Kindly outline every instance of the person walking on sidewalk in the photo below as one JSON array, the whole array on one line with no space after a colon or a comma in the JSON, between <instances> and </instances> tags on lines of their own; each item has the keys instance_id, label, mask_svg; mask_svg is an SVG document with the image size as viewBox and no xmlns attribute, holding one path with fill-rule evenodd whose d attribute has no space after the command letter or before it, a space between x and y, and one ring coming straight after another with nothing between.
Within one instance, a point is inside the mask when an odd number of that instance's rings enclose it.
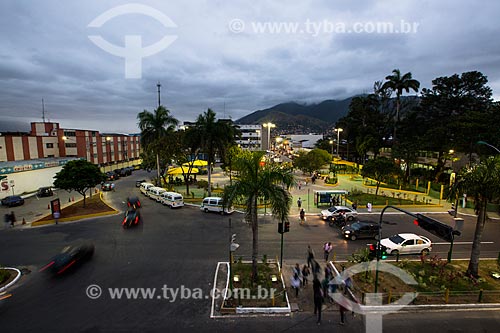
<instances>
[{"instance_id":1,"label":"person walking on sidewalk","mask_svg":"<svg viewBox=\"0 0 500 333\"><path fill-rule=\"evenodd\" d=\"M304 265L302 269L302 277L303 282L302 284L304 288L308 283L308 276L310 275L310 271L307 265Z\"/></svg>"},{"instance_id":2,"label":"person walking on sidewalk","mask_svg":"<svg viewBox=\"0 0 500 333\"><path fill-rule=\"evenodd\" d=\"M299 210L301 209L302 201L300 197L299 197L297 201L297 205Z\"/></svg>"},{"instance_id":3,"label":"person walking on sidewalk","mask_svg":"<svg viewBox=\"0 0 500 333\"><path fill-rule=\"evenodd\" d=\"M317 324L320 325L321 321L321 312L324 299L324 295L322 290L320 281L316 278L313 281L313 287L314 307L314 312L315 316L317 313Z\"/></svg>"},{"instance_id":4,"label":"person walking on sidewalk","mask_svg":"<svg viewBox=\"0 0 500 333\"><path fill-rule=\"evenodd\" d=\"M300 218L300 223L302 226L305 222L305 211L302 207L299 214Z\"/></svg>"},{"instance_id":5,"label":"person walking on sidewalk","mask_svg":"<svg viewBox=\"0 0 500 333\"><path fill-rule=\"evenodd\" d=\"M333 247L331 243L332 242L326 242L324 245L324 256L325 262L328 262L329 257L331 250L332 252Z\"/></svg>"},{"instance_id":6,"label":"person walking on sidewalk","mask_svg":"<svg viewBox=\"0 0 500 333\"><path fill-rule=\"evenodd\" d=\"M15 216L14 211L11 211L10 218L10 223L11 227L14 227L16 221L16 217Z\"/></svg>"},{"instance_id":7,"label":"person walking on sidewalk","mask_svg":"<svg viewBox=\"0 0 500 333\"><path fill-rule=\"evenodd\" d=\"M307 258L307 266L312 268L313 260L314 262L314 256L315 258L314 252L310 245L308 245Z\"/></svg>"},{"instance_id":8,"label":"person walking on sidewalk","mask_svg":"<svg viewBox=\"0 0 500 333\"><path fill-rule=\"evenodd\" d=\"M296 273L292 276L291 281L291 285L294 290L295 288L295 296L298 297L299 291L301 284L301 282L298 274Z\"/></svg>"}]
</instances>

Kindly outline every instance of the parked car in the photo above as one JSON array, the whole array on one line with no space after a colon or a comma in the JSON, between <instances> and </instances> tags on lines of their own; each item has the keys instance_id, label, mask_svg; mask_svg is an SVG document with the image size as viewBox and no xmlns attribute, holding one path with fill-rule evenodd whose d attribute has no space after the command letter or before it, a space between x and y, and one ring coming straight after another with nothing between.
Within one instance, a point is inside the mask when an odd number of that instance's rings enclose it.
<instances>
[{"instance_id":1,"label":"parked car","mask_svg":"<svg viewBox=\"0 0 500 333\"><path fill-rule=\"evenodd\" d=\"M46 197L51 196L53 195L53 191L51 187L40 187L37 192L37 196L40 197Z\"/></svg>"},{"instance_id":2,"label":"parked car","mask_svg":"<svg viewBox=\"0 0 500 333\"><path fill-rule=\"evenodd\" d=\"M141 182L140 188L140 192L145 195L148 196L148 190L149 188L154 186L154 184L146 182L142 183Z\"/></svg>"},{"instance_id":3,"label":"parked car","mask_svg":"<svg viewBox=\"0 0 500 333\"><path fill-rule=\"evenodd\" d=\"M210 212L216 212L221 214L222 215L226 214L230 214L234 211L232 207L224 207L222 198L218 197L207 197L205 198L204 198L200 207L200 211L201 210L207 213Z\"/></svg>"},{"instance_id":4,"label":"parked car","mask_svg":"<svg viewBox=\"0 0 500 333\"><path fill-rule=\"evenodd\" d=\"M24 200L21 196L15 195L11 195L13 196L8 196L2 199L1 202L3 206L11 207L15 206L19 206L24 204Z\"/></svg>"},{"instance_id":5,"label":"parked car","mask_svg":"<svg viewBox=\"0 0 500 333\"><path fill-rule=\"evenodd\" d=\"M48 269L51 272L58 275L63 273L67 271L71 268L74 268L79 265L86 261L90 260L93 255L94 251L94 245L91 243L84 243L79 245L74 245L65 247L60 253L53 257L49 263L40 269L40 271L44 271Z\"/></svg>"},{"instance_id":6,"label":"parked car","mask_svg":"<svg viewBox=\"0 0 500 333\"><path fill-rule=\"evenodd\" d=\"M111 181L112 181L116 180L120 178L118 174L113 171L109 171L107 172L106 173L106 180Z\"/></svg>"},{"instance_id":7,"label":"parked car","mask_svg":"<svg viewBox=\"0 0 500 333\"><path fill-rule=\"evenodd\" d=\"M371 238L378 239L379 233L380 228L378 223L358 221L347 225L342 228L342 233L344 238L353 240L353 241L359 238Z\"/></svg>"},{"instance_id":8,"label":"parked car","mask_svg":"<svg viewBox=\"0 0 500 333\"><path fill-rule=\"evenodd\" d=\"M183 206L184 206L184 202L183 197L181 194L174 192L163 192L161 195L160 202L165 205L170 207L171 208L179 208Z\"/></svg>"},{"instance_id":9,"label":"parked car","mask_svg":"<svg viewBox=\"0 0 500 333\"><path fill-rule=\"evenodd\" d=\"M114 190L115 186L115 184L110 182L106 182L101 185L101 190L104 191L110 191Z\"/></svg>"},{"instance_id":10,"label":"parked car","mask_svg":"<svg viewBox=\"0 0 500 333\"><path fill-rule=\"evenodd\" d=\"M136 187L140 187L142 183L146 182L146 180L144 179L140 179L142 180L136 180L135 185Z\"/></svg>"},{"instance_id":11,"label":"parked car","mask_svg":"<svg viewBox=\"0 0 500 333\"><path fill-rule=\"evenodd\" d=\"M340 214L344 214L347 221L352 221L357 217L357 213L358 212L353 209L346 206L333 206L329 208L329 209L321 211L321 215L323 220L327 220L330 221Z\"/></svg>"},{"instance_id":12,"label":"parked car","mask_svg":"<svg viewBox=\"0 0 500 333\"><path fill-rule=\"evenodd\" d=\"M381 240L381 244L387 248L387 253L392 255L405 254L428 254L432 249L432 244L430 240L426 237L418 235L411 233L401 233Z\"/></svg>"}]
</instances>

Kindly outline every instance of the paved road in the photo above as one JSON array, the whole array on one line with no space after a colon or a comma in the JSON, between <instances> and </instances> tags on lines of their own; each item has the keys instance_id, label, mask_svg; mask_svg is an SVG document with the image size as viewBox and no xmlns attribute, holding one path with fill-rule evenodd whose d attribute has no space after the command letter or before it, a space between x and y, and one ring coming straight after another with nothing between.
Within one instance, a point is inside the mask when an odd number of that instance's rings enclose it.
<instances>
[{"instance_id":1,"label":"paved road","mask_svg":"<svg viewBox=\"0 0 500 333\"><path fill-rule=\"evenodd\" d=\"M113 331L233 331L304 331L313 328L322 331L339 329L337 310L327 308L323 325L317 329L312 313L299 313L286 318L209 319L211 301L208 297L217 262L227 260L228 239L231 233L237 233L237 240L241 246L236 256L251 253L251 230L239 213L226 217L201 212L195 207L185 207L179 210L171 210L147 199L143 199L143 212L144 224L135 229L123 230L120 226L121 216L110 216L76 223L53 225L39 228L0 230L0 262L5 265L26 267L32 270L12 291L13 297L0 302L0 319L2 331L83 331L90 332ZM363 247L366 241L349 242L341 239L336 230L327 226L318 218L310 217L307 226L292 225L292 231L285 235L285 262L291 264L305 257L305 249L310 243L319 253L324 240L333 240L339 256L346 256L356 248ZM63 278L52 278L36 271L57 251L65 245L79 240L92 240L96 247L96 254L92 261ZM127 287L155 288L159 291L165 285L172 287L200 288L203 293L202 299L178 299L173 302L156 293L152 299L116 300L107 294L108 288ZM421 314L405 314L400 317L387 316L388 332L400 331L401 319L416 331L421 328L429 332L450 331L450 320L443 321L442 314L428 314L425 322L421 320ZM461 316L452 327L473 333L472 327L479 327L486 332L496 332L500 322L498 314L488 316L481 312ZM276 231L276 224L267 218L260 227L259 253L273 257L279 253L279 235ZM110 202L119 208L126 196L137 191L133 184L137 175L117 181L117 191L106 194ZM384 230L388 234L398 231L404 222L406 232L416 228L406 216L388 214ZM94 301L86 296L86 288L93 283L99 285L105 293ZM356 318L342 331L361 332L365 329L361 318ZM489 224L485 239L498 239L498 224ZM469 236L471 226L466 226L465 238ZM457 251L466 251L457 245ZM492 248L499 248L495 243Z\"/></svg>"}]
</instances>

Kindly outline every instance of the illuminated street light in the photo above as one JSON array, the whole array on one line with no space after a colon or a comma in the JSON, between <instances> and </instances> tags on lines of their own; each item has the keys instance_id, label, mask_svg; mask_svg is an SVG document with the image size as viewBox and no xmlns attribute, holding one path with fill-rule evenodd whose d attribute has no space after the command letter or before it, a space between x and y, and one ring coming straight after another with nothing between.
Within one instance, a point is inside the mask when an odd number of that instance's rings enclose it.
<instances>
[{"instance_id":1,"label":"illuminated street light","mask_svg":"<svg viewBox=\"0 0 500 333\"><path fill-rule=\"evenodd\" d=\"M331 140L329 142L331 145L331 154L333 157L333 146L334 142L335 141Z\"/></svg>"},{"instance_id":2,"label":"illuminated street light","mask_svg":"<svg viewBox=\"0 0 500 333\"><path fill-rule=\"evenodd\" d=\"M342 128L337 128L333 130L336 132L337 132L337 155L340 160L339 148L340 138L340 132L344 131L343 130Z\"/></svg>"},{"instance_id":3,"label":"illuminated street light","mask_svg":"<svg viewBox=\"0 0 500 333\"><path fill-rule=\"evenodd\" d=\"M268 149L270 152L270 134L271 128L275 128L276 126L276 125L270 122L266 123L264 123L263 126L264 127L268 129Z\"/></svg>"}]
</instances>

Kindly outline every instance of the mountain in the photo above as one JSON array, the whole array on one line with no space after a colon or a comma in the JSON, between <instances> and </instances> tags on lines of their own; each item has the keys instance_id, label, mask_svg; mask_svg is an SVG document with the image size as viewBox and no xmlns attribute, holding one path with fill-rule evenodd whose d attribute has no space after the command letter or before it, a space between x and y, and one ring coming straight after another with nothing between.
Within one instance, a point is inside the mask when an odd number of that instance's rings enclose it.
<instances>
[{"instance_id":1,"label":"mountain","mask_svg":"<svg viewBox=\"0 0 500 333\"><path fill-rule=\"evenodd\" d=\"M353 97L342 100L326 100L316 104L302 104L295 102L290 102L279 104L267 109L259 110L237 120L236 124L260 124L270 122L276 124L280 132L307 133L315 132L320 133L325 131L333 127L337 120L347 115L350 103Z\"/></svg>"}]
</instances>

